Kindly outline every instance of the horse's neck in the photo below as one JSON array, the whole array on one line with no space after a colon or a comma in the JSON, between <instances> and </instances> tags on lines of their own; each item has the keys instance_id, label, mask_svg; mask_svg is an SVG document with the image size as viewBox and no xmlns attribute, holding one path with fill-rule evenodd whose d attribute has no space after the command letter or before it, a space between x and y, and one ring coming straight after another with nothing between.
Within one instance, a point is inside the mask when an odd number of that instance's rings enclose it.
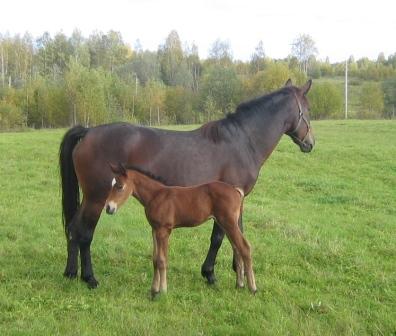
<instances>
[{"instance_id":1,"label":"horse's neck","mask_svg":"<svg viewBox=\"0 0 396 336\"><path fill-rule=\"evenodd\" d=\"M139 172L133 171L129 176L133 181L134 187L133 196L138 199L143 206L146 206L164 186L164 185L157 181Z\"/></svg>"},{"instance_id":2,"label":"horse's neck","mask_svg":"<svg viewBox=\"0 0 396 336\"><path fill-rule=\"evenodd\" d=\"M268 158L279 142L285 130L286 113L280 111L276 113L266 113L266 111L260 111L263 112L252 113L249 117L245 118L241 121L241 125L248 140L249 144L253 153L254 159L259 168L266 160Z\"/></svg>"}]
</instances>

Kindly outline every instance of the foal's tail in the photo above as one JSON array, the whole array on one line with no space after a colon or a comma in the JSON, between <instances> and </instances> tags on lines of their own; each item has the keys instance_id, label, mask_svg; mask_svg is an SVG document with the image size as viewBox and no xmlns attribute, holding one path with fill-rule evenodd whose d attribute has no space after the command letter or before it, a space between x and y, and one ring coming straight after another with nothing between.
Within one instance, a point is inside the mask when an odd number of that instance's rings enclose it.
<instances>
[{"instance_id":1,"label":"foal's tail","mask_svg":"<svg viewBox=\"0 0 396 336\"><path fill-rule=\"evenodd\" d=\"M62 220L65 230L67 236L67 226L70 222L78 209L80 202L79 186L72 158L72 153L74 148L81 139L85 136L89 129L81 126L75 126L66 132L61 143L59 153L59 160L62 195Z\"/></svg>"}]
</instances>

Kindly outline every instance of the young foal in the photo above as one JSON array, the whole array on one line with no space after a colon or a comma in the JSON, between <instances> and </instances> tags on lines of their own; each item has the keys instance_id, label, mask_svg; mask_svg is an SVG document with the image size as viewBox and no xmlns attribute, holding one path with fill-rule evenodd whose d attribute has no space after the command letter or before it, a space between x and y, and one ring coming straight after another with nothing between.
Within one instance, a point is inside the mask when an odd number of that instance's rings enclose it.
<instances>
[{"instance_id":1,"label":"young foal","mask_svg":"<svg viewBox=\"0 0 396 336\"><path fill-rule=\"evenodd\" d=\"M246 272L249 289L255 294L256 289L249 244L242 234L238 226L238 220L241 211L243 199L243 192L239 189L222 182L213 182L192 187L172 187L166 186L145 172L130 167L126 168L121 163L117 166L111 165L112 170L116 176L113 180L113 186L107 199L105 207L108 214L113 214L127 199L131 195L138 199L145 209L146 216L152 228L153 240L153 258L154 274L151 291L153 297L160 292L166 292L167 288L166 272L168 249L168 240L172 229L180 227L193 227L201 224L210 218L215 218L225 232L231 243L236 257L237 269L237 279L236 283L238 287L244 287L244 271Z\"/></svg>"}]
</instances>

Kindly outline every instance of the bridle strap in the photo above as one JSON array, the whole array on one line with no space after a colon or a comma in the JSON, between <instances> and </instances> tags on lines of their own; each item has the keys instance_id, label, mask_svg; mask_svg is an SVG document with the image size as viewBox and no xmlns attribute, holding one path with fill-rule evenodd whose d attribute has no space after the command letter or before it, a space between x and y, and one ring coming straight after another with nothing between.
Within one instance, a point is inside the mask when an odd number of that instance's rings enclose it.
<instances>
[{"instance_id":1,"label":"bridle strap","mask_svg":"<svg viewBox=\"0 0 396 336\"><path fill-rule=\"evenodd\" d=\"M298 122L296 126L293 131L286 133L294 139L301 142L305 142L306 138L307 138L310 131L310 126L303 113L302 110L301 104L295 92L293 90L293 94L296 100L298 106L299 112L299 117ZM304 121L307 127L307 131L303 139L301 141L295 134L298 130L301 124L301 121Z\"/></svg>"}]
</instances>

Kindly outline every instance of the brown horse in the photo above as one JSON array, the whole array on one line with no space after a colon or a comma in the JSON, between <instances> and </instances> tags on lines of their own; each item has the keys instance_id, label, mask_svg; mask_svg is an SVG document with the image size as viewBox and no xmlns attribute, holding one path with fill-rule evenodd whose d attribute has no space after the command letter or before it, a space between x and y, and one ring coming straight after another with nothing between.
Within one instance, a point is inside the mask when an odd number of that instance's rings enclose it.
<instances>
[{"instance_id":1,"label":"brown horse","mask_svg":"<svg viewBox=\"0 0 396 336\"><path fill-rule=\"evenodd\" d=\"M244 272L246 272L248 282L248 286L252 293L257 292L249 245L239 228L238 223L243 201L243 190L218 181L190 187L175 187L166 186L157 180L150 174L134 167L125 167L120 163L118 166L110 165L115 175L113 186L107 199L105 207L108 214L114 214L132 194L144 207L147 219L152 228L153 242L153 259L154 273L151 291L153 298L160 292L167 292L167 273L168 242L172 229L182 227L193 227L201 224L210 218L214 218L218 224L223 230L229 239L232 245L236 262L237 275L236 286L242 288L244 284Z\"/></svg>"},{"instance_id":2,"label":"brown horse","mask_svg":"<svg viewBox=\"0 0 396 336\"><path fill-rule=\"evenodd\" d=\"M72 128L65 134L60 147L60 166L62 186L63 219L67 240L68 256L64 276L75 278L77 274L79 251L81 259L81 277L92 288L97 286L91 262L90 247L95 228L110 191L114 175L107 162L120 162L138 167L155 175L163 177L168 185L188 186L206 183L210 181L220 181L240 187L246 196L255 185L261 167L272 152L284 133L288 134L303 152L310 152L314 145L314 138L309 124L307 93L311 86L311 80L301 87L292 86L290 79L284 87L279 90L239 105L235 112L220 120L208 123L195 130L186 132L165 130L136 126L125 123L118 123L89 128L78 126ZM210 248L201 270L202 275L211 283L215 282L214 269L215 259L224 237L224 231L215 222L212 233ZM83 197L80 205L80 185ZM239 224L242 229L242 215Z\"/></svg>"}]
</instances>

